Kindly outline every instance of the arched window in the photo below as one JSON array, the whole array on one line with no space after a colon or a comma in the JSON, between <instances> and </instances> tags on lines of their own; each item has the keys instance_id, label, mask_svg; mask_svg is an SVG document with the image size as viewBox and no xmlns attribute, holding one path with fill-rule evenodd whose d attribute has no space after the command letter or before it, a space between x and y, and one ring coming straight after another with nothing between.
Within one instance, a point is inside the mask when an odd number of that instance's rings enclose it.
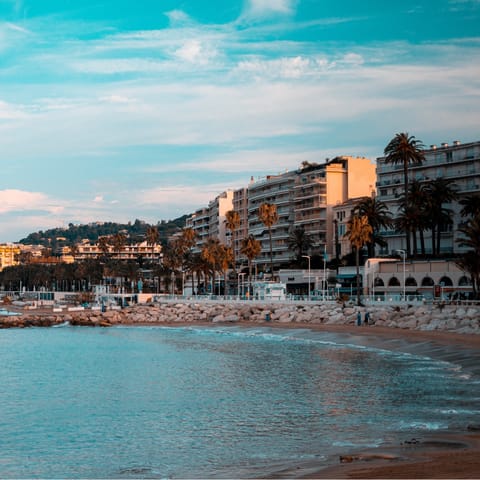
<instances>
[{"instance_id":1,"label":"arched window","mask_svg":"<svg viewBox=\"0 0 480 480\"><path fill-rule=\"evenodd\" d=\"M374 282L374 286L377 287L382 287L384 286L384 282L382 278L376 277L378 278L375 278Z\"/></svg>"},{"instance_id":2,"label":"arched window","mask_svg":"<svg viewBox=\"0 0 480 480\"><path fill-rule=\"evenodd\" d=\"M434 282L432 278L428 277L424 277L422 281L422 286L434 286Z\"/></svg>"},{"instance_id":3,"label":"arched window","mask_svg":"<svg viewBox=\"0 0 480 480\"><path fill-rule=\"evenodd\" d=\"M459 286L471 286L472 284L472 282L470 278L466 276L461 276L458 283Z\"/></svg>"},{"instance_id":4,"label":"arched window","mask_svg":"<svg viewBox=\"0 0 480 480\"><path fill-rule=\"evenodd\" d=\"M445 286L453 286L453 283L449 276L444 276L439 280L440 285Z\"/></svg>"},{"instance_id":5,"label":"arched window","mask_svg":"<svg viewBox=\"0 0 480 480\"><path fill-rule=\"evenodd\" d=\"M408 277L405 282L406 286L414 287L417 286L417 281L412 277Z\"/></svg>"},{"instance_id":6,"label":"arched window","mask_svg":"<svg viewBox=\"0 0 480 480\"><path fill-rule=\"evenodd\" d=\"M400 286L400 284L399 280L395 277L391 277L389 281L388 286Z\"/></svg>"}]
</instances>

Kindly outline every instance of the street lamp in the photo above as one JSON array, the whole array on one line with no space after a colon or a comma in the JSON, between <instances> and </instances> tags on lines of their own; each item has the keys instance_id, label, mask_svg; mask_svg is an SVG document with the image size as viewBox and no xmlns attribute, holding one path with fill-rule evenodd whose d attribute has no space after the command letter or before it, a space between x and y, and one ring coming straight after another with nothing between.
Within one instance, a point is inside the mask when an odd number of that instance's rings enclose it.
<instances>
[{"instance_id":1,"label":"street lamp","mask_svg":"<svg viewBox=\"0 0 480 480\"><path fill-rule=\"evenodd\" d=\"M398 253L402 255L403 261L403 299L405 302L406 298L406 281L405 276L406 268L405 270L406 251L404 250L397 250Z\"/></svg>"},{"instance_id":2,"label":"street lamp","mask_svg":"<svg viewBox=\"0 0 480 480\"><path fill-rule=\"evenodd\" d=\"M238 273L238 288L237 290L239 300L243 295L243 288L245 272L241 273Z\"/></svg>"},{"instance_id":3,"label":"street lamp","mask_svg":"<svg viewBox=\"0 0 480 480\"><path fill-rule=\"evenodd\" d=\"M311 292L310 288L311 280L311 265L310 260L311 262L311 256L307 255L302 255L302 258L307 258L308 260L308 299L310 302L311 296Z\"/></svg>"}]
</instances>

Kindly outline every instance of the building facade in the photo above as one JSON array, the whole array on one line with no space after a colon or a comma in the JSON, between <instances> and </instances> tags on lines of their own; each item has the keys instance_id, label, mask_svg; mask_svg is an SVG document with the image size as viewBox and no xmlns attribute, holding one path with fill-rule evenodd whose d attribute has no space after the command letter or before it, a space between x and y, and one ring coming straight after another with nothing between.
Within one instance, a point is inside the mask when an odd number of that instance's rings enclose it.
<instances>
[{"instance_id":1,"label":"building facade","mask_svg":"<svg viewBox=\"0 0 480 480\"><path fill-rule=\"evenodd\" d=\"M186 226L194 229L197 234L196 251L200 251L202 245L208 237L218 238L224 244L233 245L238 267L247 266L247 260L240 252L242 239L250 234L260 241L262 249L260 255L253 261L258 271L266 271L270 270L270 243L269 230L260 220L258 214L259 207L264 203L275 204L279 220L271 227L274 270L292 261L296 255L289 247L289 238L293 230L298 227L303 228L313 242L312 252L321 255L326 251L328 258L336 255L333 223L335 206L355 197L370 195L375 191L375 166L368 158L360 157L340 156L321 164L304 163L300 169L276 175L269 175L256 181L252 178L248 187L225 193L221 195L205 209L199 209L187 219ZM234 240L230 240L224 226L225 212L231 209L238 211L240 218L240 226L236 232Z\"/></svg>"},{"instance_id":2,"label":"building facade","mask_svg":"<svg viewBox=\"0 0 480 480\"><path fill-rule=\"evenodd\" d=\"M460 214L461 206L459 202L468 195L480 193L480 141L463 144L455 140L452 145L443 142L440 146L432 145L424 151L425 161L420 164L409 165L409 178L424 183L438 178L442 178L453 181L452 187L456 188L458 197L456 201L451 204L445 204L445 207L452 210L452 217L453 223L444 227L441 232L440 254L446 254L461 253L462 249L457 242L459 237L458 229L464 221ZM385 164L385 157L379 157L377 161L377 192L378 200L384 202L395 218L399 210L399 204L404 195L404 188L403 165ZM389 245L379 251L380 255L394 254L398 250L406 250L405 237L403 232L392 229L381 233ZM425 254L432 253L430 233L427 229L424 233L425 239Z\"/></svg>"},{"instance_id":3,"label":"building facade","mask_svg":"<svg viewBox=\"0 0 480 480\"><path fill-rule=\"evenodd\" d=\"M21 252L20 245L11 243L4 243L0 245L0 272L5 268L17 265L19 265L18 256Z\"/></svg>"}]
</instances>

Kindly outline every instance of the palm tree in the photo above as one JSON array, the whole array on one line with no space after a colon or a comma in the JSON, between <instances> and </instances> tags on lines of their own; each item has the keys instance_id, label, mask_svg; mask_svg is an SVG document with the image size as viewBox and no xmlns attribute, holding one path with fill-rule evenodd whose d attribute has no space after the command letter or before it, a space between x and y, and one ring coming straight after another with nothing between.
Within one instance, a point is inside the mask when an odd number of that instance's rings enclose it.
<instances>
[{"instance_id":1,"label":"palm tree","mask_svg":"<svg viewBox=\"0 0 480 480\"><path fill-rule=\"evenodd\" d=\"M356 281L357 303L359 305L361 304L360 299L360 276L359 271L360 251L362 247L371 241L373 231L371 226L368 222L368 217L364 215L365 216L352 216L347 225L347 230L345 234L355 251L356 261Z\"/></svg>"},{"instance_id":2,"label":"palm tree","mask_svg":"<svg viewBox=\"0 0 480 480\"><path fill-rule=\"evenodd\" d=\"M240 216L238 212L234 210L228 210L225 215L225 225L227 229L231 232L231 241L230 245L232 249L233 255L233 267L234 271L236 270L235 253L235 233L240 225L241 221Z\"/></svg>"},{"instance_id":3,"label":"palm tree","mask_svg":"<svg viewBox=\"0 0 480 480\"><path fill-rule=\"evenodd\" d=\"M461 199L459 203L463 207L460 213L462 217L474 217L480 215L480 194L474 194L464 197L466 198Z\"/></svg>"},{"instance_id":4,"label":"palm tree","mask_svg":"<svg viewBox=\"0 0 480 480\"><path fill-rule=\"evenodd\" d=\"M251 287L252 268L252 264L254 259L260 254L261 250L261 244L251 233L248 237L244 238L241 242L241 247L240 252L247 257L248 261L249 275L249 284Z\"/></svg>"},{"instance_id":5,"label":"palm tree","mask_svg":"<svg viewBox=\"0 0 480 480\"><path fill-rule=\"evenodd\" d=\"M313 242L309 234L305 230L303 226L297 227L292 230L287 241L288 246L292 251L296 252L297 262L301 262L302 256L306 254L313 246Z\"/></svg>"},{"instance_id":6,"label":"palm tree","mask_svg":"<svg viewBox=\"0 0 480 480\"><path fill-rule=\"evenodd\" d=\"M103 236L98 238L97 244L99 249L102 253L104 258L108 258L108 257L110 250L110 244L108 238L109 237Z\"/></svg>"},{"instance_id":7,"label":"palm tree","mask_svg":"<svg viewBox=\"0 0 480 480\"><path fill-rule=\"evenodd\" d=\"M467 225L458 230L463 234L463 238L457 240L460 246L468 247L470 250L463 254L457 261L458 265L471 275L473 292L475 298L480 298L480 215L476 215Z\"/></svg>"},{"instance_id":8,"label":"palm tree","mask_svg":"<svg viewBox=\"0 0 480 480\"><path fill-rule=\"evenodd\" d=\"M233 253L233 249L222 244L220 244L218 250L218 264L220 269L224 275L224 299L227 295L227 274L229 269L232 264L234 256Z\"/></svg>"},{"instance_id":9,"label":"palm tree","mask_svg":"<svg viewBox=\"0 0 480 480\"><path fill-rule=\"evenodd\" d=\"M207 263L210 267L210 269L212 276L212 294L215 294L216 273L219 267L220 261L221 249L221 245L220 241L216 238L209 237L206 241L203 246L201 252L201 256Z\"/></svg>"},{"instance_id":10,"label":"palm tree","mask_svg":"<svg viewBox=\"0 0 480 480\"><path fill-rule=\"evenodd\" d=\"M272 238L272 226L278 222L278 214L276 204L264 203L260 205L258 212L258 216L260 220L268 229L269 234L270 256L270 262L271 276L273 280L273 261Z\"/></svg>"},{"instance_id":11,"label":"palm tree","mask_svg":"<svg viewBox=\"0 0 480 480\"><path fill-rule=\"evenodd\" d=\"M397 133L384 149L385 159L385 164L403 165L404 185L404 190L405 204L408 205L408 197L409 187L408 170L410 164L420 164L425 160L423 143L407 133ZM410 255L410 238L409 231L405 231L406 241L406 246L407 254Z\"/></svg>"},{"instance_id":12,"label":"palm tree","mask_svg":"<svg viewBox=\"0 0 480 480\"><path fill-rule=\"evenodd\" d=\"M429 182L425 185L425 189L427 196L427 205L432 233L432 254L440 255L440 244L442 228L447 225L451 225L453 212L443 206L446 203L450 203L455 200L457 196L456 189L453 185L453 180L440 177Z\"/></svg>"},{"instance_id":13,"label":"palm tree","mask_svg":"<svg viewBox=\"0 0 480 480\"><path fill-rule=\"evenodd\" d=\"M153 264L155 246L159 243L160 239L160 235L157 228L154 226L149 226L147 229L146 233L146 237L147 245L151 246L152 250L151 255L152 253L152 262Z\"/></svg>"},{"instance_id":14,"label":"palm tree","mask_svg":"<svg viewBox=\"0 0 480 480\"><path fill-rule=\"evenodd\" d=\"M378 200L374 197L366 196L359 199L352 211L353 215L361 216L366 216L370 225L372 228L372 240L367 243L368 253L368 257L371 258L375 256L375 245L383 246L387 245L379 233L381 229L389 228L392 224L393 220L386 203Z\"/></svg>"},{"instance_id":15,"label":"palm tree","mask_svg":"<svg viewBox=\"0 0 480 480\"><path fill-rule=\"evenodd\" d=\"M119 255L123 247L126 245L127 239L126 235L120 232L119 232L109 238L111 239L109 239L114 251L115 252Z\"/></svg>"},{"instance_id":16,"label":"palm tree","mask_svg":"<svg viewBox=\"0 0 480 480\"><path fill-rule=\"evenodd\" d=\"M413 211L411 216L414 223L412 226L413 230L412 230L414 245L414 255L416 252L416 232L419 232L421 254L425 256L425 243L424 232L429 228L430 222L430 216L428 206L428 193L424 184L414 179L410 184L409 191L409 205Z\"/></svg>"}]
</instances>

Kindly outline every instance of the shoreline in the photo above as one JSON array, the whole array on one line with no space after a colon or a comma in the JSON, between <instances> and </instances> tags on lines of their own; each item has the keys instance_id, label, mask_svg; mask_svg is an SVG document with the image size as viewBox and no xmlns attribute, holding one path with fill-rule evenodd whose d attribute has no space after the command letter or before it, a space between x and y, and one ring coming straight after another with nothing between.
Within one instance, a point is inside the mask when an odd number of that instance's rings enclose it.
<instances>
[{"instance_id":1,"label":"shoreline","mask_svg":"<svg viewBox=\"0 0 480 480\"><path fill-rule=\"evenodd\" d=\"M471 432L466 424L463 431L428 432L424 436L416 432L419 443L412 445L383 445L377 448L360 451L341 451L337 458L332 457L327 464L312 462L295 466L286 470L273 472L267 478L396 478L461 478L480 479L480 417ZM462 369L472 372L476 379L480 379L480 335L454 332L450 330L426 330L392 327L384 325L356 325L352 323L318 323L297 321L286 322L264 319L260 320L213 321L209 318L176 321L181 314L164 320L148 318L145 308L152 311L152 307L138 306L141 315L134 309L120 320L115 320L113 314L100 316L93 322L79 323L73 318L72 325L108 326L189 327L224 327L292 329L303 329L337 335L348 342L349 336L356 344L426 356L460 365ZM29 323L24 326L49 326L61 323L58 316L51 325L40 321L38 325ZM70 321L72 314L63 314L63 321ZM51 313L36 312L41 316L52 317ZM352 460L347 462L340 462L340 456ZM447 319L449 313L444 312Z\"/></svg>"}]
</instances>

